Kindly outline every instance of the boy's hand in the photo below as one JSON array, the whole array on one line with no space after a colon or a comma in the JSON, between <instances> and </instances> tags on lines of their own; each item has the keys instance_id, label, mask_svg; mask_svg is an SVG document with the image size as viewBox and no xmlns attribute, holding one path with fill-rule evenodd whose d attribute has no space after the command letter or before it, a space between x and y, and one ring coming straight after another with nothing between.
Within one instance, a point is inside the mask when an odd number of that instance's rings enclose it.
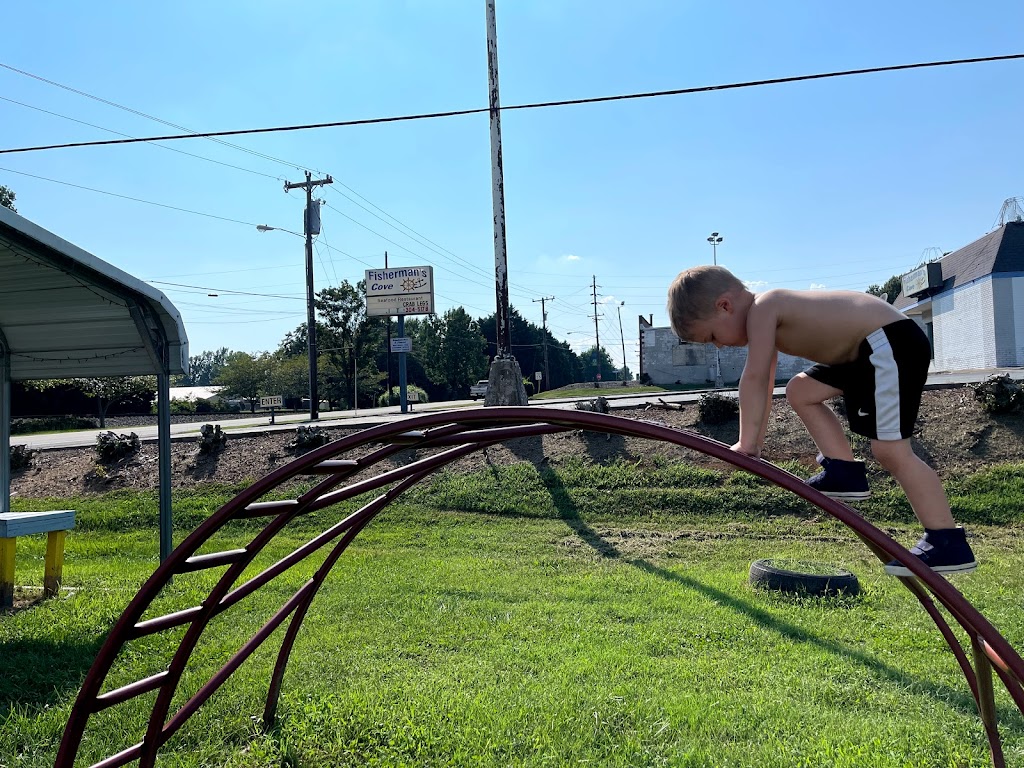
<instances>
[{"instance_id":1,"label":"boy's hand","mask_svg":"<svg viewBox=\"0 0 1024 768\"><path fill-rule=\"evenodd\" d=\"M731 447L733 451L758 458L760 458L761 453L761 449L757 447L751 448L744 448L741 443L738 442Z\"/></svg>"}]
</instances>

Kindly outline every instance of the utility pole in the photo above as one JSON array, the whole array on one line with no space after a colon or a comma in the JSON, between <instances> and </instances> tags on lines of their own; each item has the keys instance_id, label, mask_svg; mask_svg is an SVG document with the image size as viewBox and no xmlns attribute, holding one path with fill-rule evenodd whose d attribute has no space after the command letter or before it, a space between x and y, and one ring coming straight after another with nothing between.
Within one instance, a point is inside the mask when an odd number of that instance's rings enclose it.
<instances>
[{"instance_id":1,"label":"utility pole","mask_svg":"<svg viewBox=\"0 0 1024 768\"><path fill-rule=\"evenodd\" d=\"M496 355L491 364L485 406L528 405L520 367L511 352L511 333L508 288L508 271L501 135L495 0L485 0L487 35L487 58L488 70L490 142L495 269L496 305Z\"/></svg>"},{"instance_id":2,"label":"utility pole","mask_svg":"<svg viewBox=\"0 0 1024 768\"><path fill-rule=\"evenodd\" d=\"M600 344L598 322L596 285L596 275L594 275L592 285L592 303L594 307L595 339L596 337L595 358L597 371L596 380L601 382L600 351L601 349Z\"/></svg>"},{"instance_id":3,"label":"utility pole","mask_svg":"<svg viewBox=\"0 0 1024 768\"><path fill-rule=\"evenodd\" d=\"M548 386L550 386L550 382L549 363L547 338L548 334L546 328L546 307L545 302L549 300L554 301L555 297L543 297L531 301L536 302L540 302L542 306L543 349L544 371L544 377Z\"/></svg>"},{"instance_id":4,"label":"utility pole","mask_svg":"<svg viewBox=\"0 0 1024 768\"><path fill-rule=\"evenodd\" d=\"M310 421L318 419L317 357L313 273L313 248L312 239L314 234L320 234L319 202L314 213L312 191L315 187L333 183L333 179L328 175L323 180L313 180L310 171L305 171L306 181L299 183L285 182L284 188L286 192L298 188L305 190L307 201L304 218L307 299L307 338L309 361L309 379Z\"/></svg>"}]
</instances>

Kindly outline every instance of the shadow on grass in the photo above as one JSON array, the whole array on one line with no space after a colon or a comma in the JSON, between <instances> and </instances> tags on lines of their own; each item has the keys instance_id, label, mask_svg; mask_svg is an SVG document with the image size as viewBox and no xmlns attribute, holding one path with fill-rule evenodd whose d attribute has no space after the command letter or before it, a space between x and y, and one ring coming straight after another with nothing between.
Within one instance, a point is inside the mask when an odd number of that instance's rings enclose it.
<instances>
[{"instance_id":1,"label":"shadow on grass","mask_svg":"<svg viewBox=\"0 0 1024 768\"><path fill-rule=\"evenodd\" d=\"M72 640L57 642L51 640L29 639L0 642L0 659L3 663L4 673L0 677L0 722L4 721L9 711L16 706L40 707L58 705L74 698L74 692L79 689L100 648L107 633L103 632L88 641Z\"/></svg>"},{"instance_id":2,"label":"shadow on grass","mask_svg":"<svg viewBox=\"0 0 1024 768\"><path fill-rule=\"evenodd\" d=\"M624 559L620 551L586 523L580 516L556 472L552 471L549 486L552 500L560 517L576 534L600 556L608 558L621 558L623 562L661 579L682 585L736 611L762 627L775 632L787 639L809 644L860 665L876 675L902 687L916 687L937 701L945 703L964 714L978 715L977 705L964 680L965 691L909 675L863 652L821 637L777 618L759 607L700 581L659 566L643 558ZM998 719L1003 730L1011 730L1017 734L1024 732L1024 721L1015 707L997 705Z\"/></svg>"}]
</instances>

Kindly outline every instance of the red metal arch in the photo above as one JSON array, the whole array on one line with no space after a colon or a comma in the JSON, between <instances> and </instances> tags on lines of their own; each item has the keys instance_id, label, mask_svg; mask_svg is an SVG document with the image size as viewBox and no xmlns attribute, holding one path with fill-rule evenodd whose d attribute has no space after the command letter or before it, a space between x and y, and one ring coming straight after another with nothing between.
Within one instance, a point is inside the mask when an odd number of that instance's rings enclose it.
<instances>
[{"instance_id":1,"label":"red metal arch","mask_svg":"<svg viewBox=\"0 0 1024 768\"><path fill-rule=\"evenodd\" d=\"M994 767L1005 766L996 719L992 671L996 673L1020 711L1024 714L1024 661L992 625L946 580L923 566L907 550L845 505L812 490L799 478L769 463L733 452L728 446L700 435L653 423L582 411L557 411L535 408L490 408L429 414L359 432L319 448L274 471L222 506L181 543L140 589L116 623L88 673L71 712L55 762L56 768L73 767L90 715L156 690L157 694L143 740L94 764L92 768L114 768L138 760L142 767L154 766L159 750L254 651L291 617L272 673L263 716L265 726L273 723L285 669L297 634L312 601L336 561L365 525L412 485L461 457L501 441L581 429L668 442L712 456L789 490L827 512L851 529L884 563L894 558L906 563L915 576L900 579L923 606L954 653L977 705L989 742ZM172 701L195 648L210 622L288 569L329 545L333 546L315 573L200 689L172 713ZM238 584L246 568L285 525L296 517L372 491L380 494L256 576ZM187 628L169 665L160 673L111 690L101 689L117 656L135 640L176 627ZM173 576L226 565L226 569L202 604L142 621L146 611ZM227 524L242 519L261 519L267 522L245 548L198 555L199 549ZM291 500L262 500L286 482L302 475L325 476L313 488ZM425 456L403 466L370 473L377 464L410 447ZM939 602L970 639L970 658L934 602Z\"/></svg>"}]
</instances>

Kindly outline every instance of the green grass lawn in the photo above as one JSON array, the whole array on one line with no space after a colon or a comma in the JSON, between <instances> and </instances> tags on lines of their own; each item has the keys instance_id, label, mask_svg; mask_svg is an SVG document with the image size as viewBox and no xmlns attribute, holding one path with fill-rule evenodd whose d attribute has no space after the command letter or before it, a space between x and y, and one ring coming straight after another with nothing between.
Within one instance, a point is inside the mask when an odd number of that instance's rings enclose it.
<instances>
[{"instance_id":1,"label":"green grass lawn","mask_svg":"<svg viewBox=\"0 0 1024 768\"><path fill-rule=\"evenodd\" d=\"M857 538L822 514L742 473L726 474L669 464L653 469L567 463L544 473L526 464L468 476L442 474L373 521L341 558L307 618L285 678L277 728L264 735L256 722L279 640L268 643L190 720L161 757L161 766L562 766L990 766L987 743L974 704L954 658L913 596L883 570ZM0 618L0 766L52 766L63 726L86 671L114 620L157 564L156 503L151 495L114 494L58 504L79 510L79 527L69 536L63 596ZM952 581L1017 648L1024 647L1024 551L1018 546L1024 467L1016 464L948 484L957 516L970 527L982 567ZM765 556L831 563L856 572L864 589L858 598L810 599L756 591L746 582L749 563ZM208 676L308 577L313 565L304 565L255 594L211 628L196 656ZM116 707L91 719L82 753L90 764L139 740L152 697L139 707ZM160 671L181 632L173 631L135 643L114 667L111 686ZM908 513L885 488L861 509L906 544L919 534ZM176 496L176 542L229 497L227 488ZM1008 765L1024 762L1024 719L997 682L997 704ZM328 510L286 529L262 565L293 549L345 512ZM209 574L179 577L160 599L161 611L195 605L209 587ZM43 536L19 540L18 582L35 582L42 573ZM250 524L227 531L218 546L243 546L257 529ZM16 499L16 509L55 508L53 501ZM185 688L205 681L186 677Z\"/></svg>"}]
</instances>

